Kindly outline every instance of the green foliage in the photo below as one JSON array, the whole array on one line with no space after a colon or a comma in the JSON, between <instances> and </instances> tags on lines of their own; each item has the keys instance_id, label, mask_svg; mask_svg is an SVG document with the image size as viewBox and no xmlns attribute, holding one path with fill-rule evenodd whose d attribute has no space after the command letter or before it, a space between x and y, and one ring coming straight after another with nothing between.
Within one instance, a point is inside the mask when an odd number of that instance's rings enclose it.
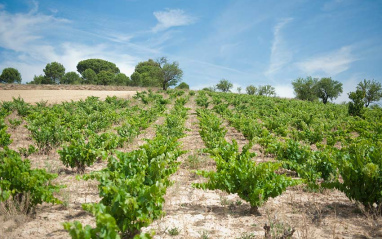
<instances>
[{"instance_id":1,"label":"green foliage","mask_svg":"<svg viewBox=\"0 0 382 239\"><path fill-rule=\"evenodd\" d=\"M337 155L336 159L338 163L338 169L342 179L328 184L328 185L336 188L346 194L349 199L361 202L367 209L371 209L375 202L379 207L382 202L382 162L381 158L382 152L382 146L381 142L373 143L367 140L361 140L341 149Z\"/></svg>"},{"instance_id":2,"label":"green foliage","mask_svg":"<svg viewBox=\"0 0 382 239\"><path fill-rule=\"evenodd\" d=\"M188 90L190 88L188 84L184 82L182 82L177 86L174 88L179 89L187 89Z\"/></svg>"},{"instance_id":3,"label":"green foliage","mask_svg":"<svg viewBox=\"0 0 382 239\"><path fill-rule=\"evenodd\" d=\"M363 108L365 103L364 98L365 100L365 92L357 89L355 92L351 92L347 95L349 95L349 99L353 101L349 102L348 109L348 111L349 115L362 117L362 116L364 112L364 108Z\"/></svg>"},{"instance_id":4,"label":"green foliage","mask_svg":"<svg viewBox=\"0 0 382 239\"><path fill-rule=\"evenodd\" d=\"M60 159L66 167L70 166L72 168L77 168L77 173L83 173L85 169L85 166L91 166L97 159L103 157L101 156L105 154L102 148L96 147L96 143L94 138L89 139L87 143L83 137L80 137L72 140L71 139L71 143L67 146L65 146L60 150L58 152L60 156ZM93 136L96 137L98 136Z\"/></svg>"},{"instance_id":5,"label":"green foliage","mask_svg":"<svg viewBox=\"0 0 382 239\"><path fill-rule=\"evenodd\" d=\"M203 91L199 91L197 96L196 101L197 105L202 107L207 108L209 104L208 99L208 98L204 92Z\"/></svg>"},{"instance_id":6,"label":"green foliage","mask_svg":"<svg viewBox=\"0 0 382 239\"><path fill-rule=\"evenodd\" d=\"M177 62L169 63L167 62L167 58L163 57L158 60L158 63L161 69L160 73L159 82L162 87L163 90L166 90L169 86L173 86L177 84L182 78L183 74L183 72L179 67L179 63Z\"/></svg>"},{"instance_id":7,"label":"green foliage","mask_svg":"<svg viewBox=\"0 0 382 239\"><path fill-rule=\"evenodd\" d=\"M96 83L99 85L111 85L113 83L114 79L114 73L110 72L111 71L107 71L101 70L97 75L98 82Z\"/></svg>"},{"instance_id":8,"label":"green foliage","mask_svg":"<svg viewBox=\"0 0 382 239\"><path fill-rule=\"evenodd\" d=\"M316 94L318 98L322 99L322 101L325 105L327 103L328 99L332 100L337 98L343 91L342 87L342 83L335 81L330 78L321 78L316 84L315 88L316 90Z\"/></svg>"},{"instance_id":9,"label":"green foliage","mask_svg":"<svg viewBox=\"0 0 382 239\"><path fill-rule=\"evenodd\" d=\"M114 83L112 84L120 86L125 86L130 85L130 78L124 74L123 73L120 73L116 74L114 78Z\"/></svg>"},{"instance_id":10,"label":"green foliage","mask_svg":"<svg viewBox=\"0 0 382 239\"><path fill-rule=\"evenodd\" d=\"M303 78L299 78L293 81L292 83L294 91L295 94L297 99L311 101L318 99L317 95L316 94L316 85L318 80L317 78L313 78L310 76L305 79Z\"/></svg>"},{"instance_id":11,"label":"green foliage","mask_svg":"<svg viewBox=\"0 0 382 239\"><path fill-rule=\"evenodd\" d=\"M179 164L176 159L185 152L180 149L180 143L177 142L178 138L184 136L184 123L187 113L184 107L186 100L182 98L175 101L175 106L166 117L164 125L157 127L156 138L149 140L137 150L125 153L116 151L116 157L109 157L108 167L98 172L94 172L83 177L87 179L95 179L99 181L99 194L102 200L98 203L83 204L83 208L93 214L96 218L96 227L83 226L78 222L65 223L64 227L73 238L151 238L152 234L139 234L142 227L148 226L153 220L163 216L164 196L167 188L170 184L169 176L177 170ZM163 112L161 107L155 107L163 105L159 96L151 92L139 93L139 97L146 97L157 104L149 111L143 110L138 114L126 112L129 119L121 129L127 130L129 136L129 127L137 130L136 125L140 125L148 119L152 122L152 114ZM96 143L104 147L103 141L108 141L106 137ZM134 110L140 110L137 106Z\"/></svg>"},{"instance_id":12,"label":"green foliage","mask_svg":"<svg viewBox=\"0 0 382 239\"><path fill-rule=\"evenodd\" d=\"M2 118L0 118L0 147L5 147L11 144L12 142L12 140L10 138L10 134L8 134L6 130L7 130L7 126Z\"/></svg>"},{"instance_id":13,"label":"green foliage","mask_svg":"<svg viewBox=\"0 0 382 239\"><path fill-rule=\"evenodd\" d=\"M160 79L162 76L162 71L160 67L159 63L151 59L147 60L149 61L140 62L136 65L134 73L131 75L132 85L134 86L138 86L151 87L160 86Z\"/></svg>"},{"instance_id":14,"label":"green foliage","mask_svg":"<svg viewBox=\"0 0 382 239\"><path fill-rule=\"evenodd\" d=\"M230 92L230 90L233 86L233 84L227 80L225 79L221 79L223 80L220 80L218 84L216 86L217 89L223 92Z\"/></svg>"},{"instance_id":15,"label":"green foliage","mask_svg":"<svg viewBox=\"0 0 382 239\"><path fill-rule=\"evenodd\" d=\"M373 80L372 81L364 79L364 81L359 83L357 86L357 90L364 92L364 97L365 107L368 107L372 102L379 101L382 97L382 87L380 82L375 82L377 81Z\"/></svg>"},{"instance_id":16,"label":"green foliage","mask_svg":"<svg viewBox=\"0 0 382 239\"><path fill-rule=\"evenodd\" d=\"M140 73L136 72L134 72L131 76L131 85L134 86L142 86L142 82Z\"/></svg>"},{"instance_id":17,"label":"green foliage","mask_svg":"<svg viewBox=\"0 0 382 239\"><path fill-rule=\"evenodd\" d=\"M97 84L98 80L97 75L94 70L93 70L90 68L87 69L82 72L82 83L85 84Z\"/></svg>"},{"instance_id":18,"label":"green foliage","mask_svg":"<svg viewBox=\"0 0 382 239\"><path fill-rule=\"evenodd\" d=\"M273 86L269 85L265 85L263 86L259 86L258 89L258 95L263 96L276 96L275 89Z\"/></svg>"},{"instance_id":19,"label":"green foliage","mask_svg":"<svg viewBox=\"0 0 382 239\"><path fill-rule=\"evenodd\" d=\"M30 162L29 160L22 160L19 154L13 150L5 149L0 151L0 178L3 180L0 180L0 201L7 200L10 196L14 200L21 201L27 194L29 198L29 203L27 206L27 212L30 212L37 204L41 204L42 202L53 203L61 203L61 201L54 197L54 193L59 191L62 186L57 186L52 184L51 181L57 177L57 175L48 173L44 170L40 169L31 169Z\"/></svg>"},{"instance_id":20,"label":"green foliage","mask_svg":"<svg viewBox=\"0 0 382 239\"><path fill-rule=\"evenodd\" d=\"M299 182L283 175L276 174L275 171L282 165L273 163L264 163L258 164L251 159L257 154L248 152L252 145L251 143L243 147L242 152L239 152L238 145L235 140L231 144L225 141L224 137L226 132L221 126L221 121L213 114L206 110L197 110L200 123L200 134L210 154L216 163L217 171L197 171L198 174L208 178L208 182L204 183L199 183L193 184L196 188L211 189L220 189L230 193L236 193L244 200L248 201L251 205L253 212L257 212L257 208L263 204L268 198L278 196L289 186L295 185Z\"/></svg>"},{"instance_id":21,"label":"green foliage","mask_svg":"<svg viewBox=\"0 0 382 239\"><path fill-rule=\"evenodd\" d=\"M22 80L21 75L17 69L13 68L4 68L1 75L0 76L0 83L16 83L20 84Z\"/></svg>"},{"instance_id":22,"label":"green foliage","mask_svg":"<svg viewBox=\"0 0 382 239\"><path fill-rule=\"evenodd\" d=\"M84 78L86 77L82 74L88 69L89 69L93 70L97 75L102 71L105 71L110 72L114 74L120 73L120 71L119 69L114 63L106 61L107 60L97 59L86 59L88 60L83 60L78 63L77 66L77 70Z\"/></svg>"},{"instance_id":23,"label":"green foliage","mask_svg":"<svg viewBox=\"0 0 382 239\"><path fill-rule=\"evenodd\" d=\"M45 77L46 76L41 75L37 76L35 75L33 79L34 80L28 83L29 84L51 84L50 80Z\"/></svg>"},{"instance_id":24,"label":"green foliage","mask_svg":"<svg viewBox=\"0 0 382 239\"><path fill-rule=\"evenodd\" d=\"M59 84L61 81L65 73L65 69L63 65L57 62L51 62L53 63L48 63L46 66L43 70L45 74L44 76L47 84Z\"/></svg>"},{"instance_id":25,"label":"green foliage","mask_svg":"<svg viewBox=\"0 0 382 239\"><path fill-rule=\"evenodd\" d=\"M60 84L79 84L83 83L81 82L82 80L78 74L79 73L73 72L67 72L61 79Z\"/></svg>"},{"instance_id":26,"label":"green foliage","mask_svg":"<svg viewBox=\"0 0 382 239\"><path fill-rule=\"evenodd\" d=\"M18 151L20 155L24 157L28 157L32 154L39 151L38 150L38 149L33 146L34 145L29 145L28 148L24 148L22 147L18 148Z\"/></svg>"},{"instance_id":27,"label":"green foliage","mask_svg":"<svg viewBox=\"0 0 382 239\"><path fill-rule=\"evenodd\" d=\"M255 95L257 91L257 88L255 86L251 85L250 85L246 87L246 91L248 95Z\"/></svg>"}]
</instances>

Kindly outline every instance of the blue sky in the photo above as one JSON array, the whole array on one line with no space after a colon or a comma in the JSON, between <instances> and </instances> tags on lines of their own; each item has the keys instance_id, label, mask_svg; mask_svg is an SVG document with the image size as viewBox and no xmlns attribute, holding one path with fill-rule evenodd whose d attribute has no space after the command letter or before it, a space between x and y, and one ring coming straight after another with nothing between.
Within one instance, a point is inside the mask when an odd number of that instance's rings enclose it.
<instances>
[{"instance_id":1,"label":"blue sky","mask_svg":"<svg viewBox=\"0 0 382 239\"><path fill-rule=\"evenodd\" d=\"M216 84L223 77L234 83L234 88L270 84L276 87L277 95L284 97L294 97L291 82L298 77L330 77L343 83L344 93L336 102L347 100L347 92L354 90L358 82L364 79L382 80L382 1L362 0L329 0L325 1L301 0L256 1L252 0L124 0L68 0L62 1L0 0L0 71L6 67L15 67L21 72L24 83L32 80L34 75L42 74L46 64L55 61L62 63L68 71L75 71L78 61L90 58L99 58L115 62L124 74L131 75L137 62L166 56L171 61L178 61L184 72L183 80L194 89L198 89Z\"/></svg>"}]
</instances>

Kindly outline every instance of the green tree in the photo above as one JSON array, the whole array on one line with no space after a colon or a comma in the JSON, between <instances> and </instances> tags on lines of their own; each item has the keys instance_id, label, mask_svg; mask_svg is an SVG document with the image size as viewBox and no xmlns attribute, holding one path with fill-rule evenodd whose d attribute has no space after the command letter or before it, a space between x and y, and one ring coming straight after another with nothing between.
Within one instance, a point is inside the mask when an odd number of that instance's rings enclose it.
<instances>
[{"instance_id":1,"label":"green tree","mask_svg":"<svg viewBox=\"0 0 382 239\"><path fill-rule=\"evenodd\" d=\"M28 83L29 84L49 84L48 81L50 80L46 79L46 77L42 75L37 76L35 75L33 79L34 80Z\"/></svg>"},{"instance_id":2,"label":"green tree","mask_svg":"<svg viewBox=\"0 0 382 239\"><path fill-rule=\"evenodd\" d=\"M82 81L79 75L77 74L79 73L73 72L67 72L61 79L60 85L61 84L81 84L82 82Z\"/></svg>"},{"instance_id":3,"label":"green tree","mask_svg":"<svg viewBox=\"0 0 382 239\"><path fill-rule=\"evenodd\" d=\"M114 83L112 84L120 86L125 86L130 85L130 78L123 73L117 73L119 74L115 75L114 79Z\"/></svg>"},{"instance_id":4,"label":"green tree","mask_svg":"<svg viewBox=\"0 0 382 239\"><path fill-rule=\"evenodd\" d=\"M237 87L238 94L241 94L242 88L241 87Z\"/></svg>"},{"instance_id":5,"label":"green tree","mask_svg":"<svg viewBox=\"0 0 382 239\"><path fill-rule=\"evenodd\" d=\"M89 68L82 72L82 77L83 81L82 79L83 84L97 84L98 81L97 74L94 72L95 71Z\"/></svg>"},{"instance_id":6,"label":"green tree","mask_svg":"<svg viewBox=\"0 0 382 239\"><path fill-rule=\"evenodd\" d=\"M216 86L217 89L223 92L230 92L230 90L233 86L233 84L227 80L225 79L221 79L223 80L220 80L218 84Z\"/></svg>"},{"instance_id":7,"label":"green tree","mask_svg":"<svg viewBox=\"0 0 382 239\"><path fill-rule=\"evenodd\" d=\"M108 71L114 74L120 73L120 71L118 67L113 63L105 60L99 59L89 59L81 61L77 64L77 71L82 75L83 72L87 69L92 69L97 75L102 71Z\"/></svg>"},{"instance_id":8,"label":"green tree","mask_svg":"<svg viewBox=\"0 0 382 239\"><path fill-rule=\"evenodd\" d=\"M305 79L301 78L295 79L292 83L296 97L297 99L311 101L318 99L317 95L316 94L316 85L318 80L317 78L313 78L310 76Z\"/></svg>"},{"instance_id":9,"label":"green tree","mask_svg":"<svg viewBox=\"0 0 382 239\"><path fill-rule=\"evenodd\" d=\"M179 89L187 89L188 90L190 88L188 84L184 82L182 82L177 86L174 88Z\"/></svg>"},{"instance_id":10,"label":"green tree","mask_svg":"<svg viewBox=\"0 0 382 239\"><path fill-rule=\"evenodd\" d=\"M353 100L348 104L348 111L349 115L356 116L362 116L364 111L363 107L365 103L364 99L365 97L365 92L362 90L358 89L354 92L350 92L349 95L348 93L349 99Z\"/></svg>"},{"instance_id":11,"label":"green tree","mask_svg":"<svg viewBox=\"0 0 382 239\"><path fill-rule=\"evenodd\" d=\"M63 65L57 62L51 62L53 63L48 63L43 71L44 71L47 84L58 84L62 81L61 80L65 73L65 69Z\"/></svg>"},{"instance_id":12,"label":"green tree","mask_svg":"<svg viewBox=\"0 0 382 239\"><path fill-rule=\"evenodd\" d=\"M267 96L276 96L275 89L273 86L269 85L265 85L263 86L259 86L258 91L258 95Z\"/></svg>"},{"instance_id":13,"label":"green tree","mask_svg":"<svg viewBox=\"0 0 382 239\"><path fill-rule=\"evenodd\" d=\"M131 75L132 85L137 86L153 87L160 86L160 80L162 76L162 70L159 63L151 59L147 60L149 61L140 62L136 65L134 73Z\"/></svg>"},{"instance_id":14,"label":"green tree","mask_svg":"<svg viewBox=\"0 0 382 239\"><path fill-rule=\"evenodd\" d=\"M134 72L131 76L131 85L134 86L142 86L141 76L140 73L136 72Z\"/></svg>"},{"instance_id":15,"label":"green tree","mask_svg":"<svg viewBox=\"0 0 382 239\"><path fill-rule=\"evenodd\" d=\"M166 90L169 86L173 86L177 84L181 79L183 75L183 71L179 68L179 64L178 62L168 63L166 57L161 57L157 62L161 68L159 82L162 87L163 90Z\"/></svg>"},{"instance_id":16,"label":"green tree","mask_svg":"<svg viewBox=\"0 0 382 239\"><path fill-rule=\"evenodd\" d=\"M364 81L359 83L357 86L357 90L359 90L363 91L365 96L364 97L365 107L367 107L369 106L371 102L379 101L382 97L382 88L381 83L377 82L374 80L371 81L369 80L364 79Z\"/></svg>"},{"instance_id":17,"label":"green tree","mask_svg":"<svg viewBox=\"0 0 382 239\"><path fill-rule=\"evenodd\" d=\"M3 69L2 73L0 76L0 83L18 83L20 84L22 80L21 75L17 69L13 68L6 68L4 69Z\"/></svg>"},{"instance_id":18,"label":"green tree","mask_svg":"<svg viewBox=\"0 0 382 239\"><path fill-rule=\"evenodd\" d=\"M328 100L328 99L332 100L337 98L343 91L342 87L342 83L335 81L330 78L322 78L317 82L316 87L316 94L318 98L322 99L323 103L326 104Z\"/></svg>"},{"instance_id":19,"label":"green tree","mask_svg":"<svg viewBox=\"0 0 382 239\"><path fill-rule=\"evenodd\" d=\"M246 90L247 94L252 95L256 94L257 90L257 88L255 86L251 85L250 85L246 87Z\"/></svg>"},{"instance_id":20,"label":"green tree","mask_svg":"<svg viewBox=\"0 0 382 239\"><path fill-rule=\"evenodd\" d=\"M101 71L101 72L97 74L98 81L97 84L100 85L111 85L113 83L115 75L112 72L108 71Z\"/></svg>"}]
</instances>

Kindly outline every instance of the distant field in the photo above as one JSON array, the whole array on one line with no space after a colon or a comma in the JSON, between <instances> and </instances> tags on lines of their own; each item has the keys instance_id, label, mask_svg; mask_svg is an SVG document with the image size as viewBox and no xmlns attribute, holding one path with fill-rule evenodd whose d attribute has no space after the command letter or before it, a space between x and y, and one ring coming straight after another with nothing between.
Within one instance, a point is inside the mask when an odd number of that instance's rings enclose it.
<instances>
[{"instance_id":1,"label":"distant field","mask_svg":"<svg viewBox=\"0 0 382 239\"><path fill-rule=\"evenodd\" d=\"M0 101L12 101L12 97L19 97L23 98L25 102L29 103L33 103L43 101L47 101L50 103L59 103L65 101L69 101L73 100L76 101L82 99L92 96L100 97L100 99L104 99L108 96L116 96L122 98L129 98L135 95L136 91L107 91L85 90L2 90L0 96Z\"/></svg>"},{"instance_id":2,"label":"distant field","mask_svg":"<svg viewBox=\"0 0 382 239\"><path fill-rule=\"evenodd\" d=\"M125 86L113 86L91 85L34 85L12 84L0 84L0 101L11 101L13 97L19 97L23 98L25 102L32 103L43 101L47 101L50 103L59 103L63 101L67 101L84 99L90 96L100 97L100 99L104 99L108 96L116 96L122 98L129 98L134 95L138 91L147 90L146 88Z\"/></svg>"}]
</instances>

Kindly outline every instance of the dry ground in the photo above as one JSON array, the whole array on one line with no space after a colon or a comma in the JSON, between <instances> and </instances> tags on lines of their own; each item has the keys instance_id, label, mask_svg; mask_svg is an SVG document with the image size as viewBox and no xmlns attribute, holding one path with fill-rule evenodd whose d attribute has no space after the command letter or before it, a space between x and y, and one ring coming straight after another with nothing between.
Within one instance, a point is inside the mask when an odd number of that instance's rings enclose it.
<instances>
[{"instance_id":1,"label":"dry ground","mask_svg":"<svg viewBox=\"0 0 382 239\"><path fill-rule=\"evenodd\" d=\"M302 186L291 188L278 197L271 199L260 208L261 216L249 215L249 204L240 199L237 195L229 195L219 190L209 191L195 189L190 185L194 182L200 182L204 180L192 172L197 169L214 169L215 165L214 161L201 151L205 147L200 136L194 98L185 106L190 108L186 126L190 129L181 141L187 153L180 157L181 165L178 171L172 176L173 184L168 190L164 208L166 215L153 223L143 231L156 230L156 238L264 238L264 224L271 225L273 231L279 230L281 235L285 229L292 228L297 229L292 238L382 238L382 221L380 217L375 219L370 215L365 214L357 205L349 200L343 193L333 190L326 190L320 193L309 192ZM7 238L71 238L63 229L62 222L77 220L94 225L94 218L81 209L81 204L87 202L95 202L99 200L97 187L97 183L93 181L79 181L75 179L76 174L62 165L55 150L49 154L45 155L34 154L30 158L33 166L46 169L59 175L55 182L68 185L58 196L64 201L64 205L56 205L44 204L37 207L36 214L32 216L27 216L20 214L6 215L0 211L0 239ZM23 147L33 143L26 129L21 125L15 129L9 129L13 139L12 148ZM123 150L133 150L138 145L144 143L143 138L152 138L155 133L155 125L163 123L163 118L159 118L154 124L143 132L139 137ZM226 138L229 141L236 138L241 148L247 141L243 136L225 122L228 132ZM105 162L100 162L85 170L89 172L106 166ZM260 155L257 161L271 160ZM8 117L18 117L14 114ZM56 100L63 99L57 96ZM255 145L254 151L258 151ZM0 90L1 94L5 91Z\"/></svg>"},{"instance_id":2,"label":"dry ground","mask_svg":"<svg viewBox=\"0 0 382 239\"><path fill-rule=\"evenodd\" d=\"M105 91L83 90L32 90L34 91L26 90L0 90L0 101L12 101L13 97L16 98L20 97L24 99L25 102L29 103L33 103L43 101L47 101L52 104L61 102L66 101L71 101L71 100L75 101L86 98L90 96L96 96L103 100L108 96L116 96L120 98L129 98L135 95L136 91Z\"/></svg>"}]
</instances>

